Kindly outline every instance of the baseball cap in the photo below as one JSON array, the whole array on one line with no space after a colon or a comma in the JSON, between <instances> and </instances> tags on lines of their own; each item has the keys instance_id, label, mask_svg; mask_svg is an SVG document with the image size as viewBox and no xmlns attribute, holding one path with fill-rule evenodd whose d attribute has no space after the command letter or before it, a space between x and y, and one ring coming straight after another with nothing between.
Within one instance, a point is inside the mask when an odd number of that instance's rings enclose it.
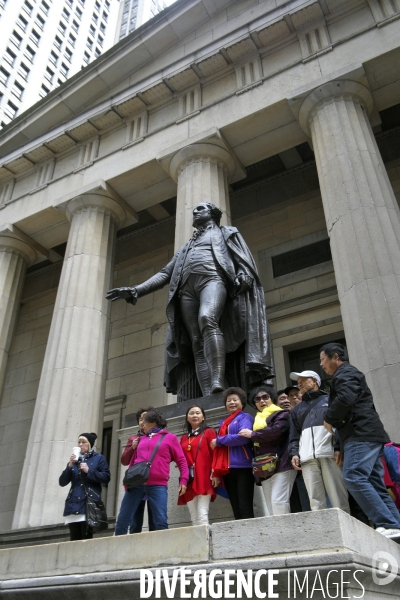
<instances>
[{"instance_id":1,"label":"baseball cap","mask_svg":"<svg viewBox=\"0 0 400 600\"><path fill-rule=\"evenodd\" d=\"M310 370L306 370L300 373L294 372L290 372L290 379L297 381L299 376L300 377L310 377L315 378L319 387L321 384L321 379L318 373L315 372Z\"/></svg>"},{"instance_id":2,"label":"baseball cap","mask_svg":"<svg viewBox=\"0 0 400 600\"><path fill-rule=\"evenodd\" d=\"M292 385L294 386L290 386L286 387L284 391L287 396L291 390L295 390L299 391L299 387L296 385L297 386Z\"/></svg>"}]
</instances>

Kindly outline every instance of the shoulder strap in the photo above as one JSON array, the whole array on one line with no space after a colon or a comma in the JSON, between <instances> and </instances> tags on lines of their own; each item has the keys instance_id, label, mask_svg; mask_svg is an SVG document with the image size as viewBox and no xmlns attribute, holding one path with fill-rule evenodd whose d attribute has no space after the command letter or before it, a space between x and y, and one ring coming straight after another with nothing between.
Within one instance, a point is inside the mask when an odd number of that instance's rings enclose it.
<instances>
[{"instance_id":1,"label":"shoulder strap","mask_svg":"<svg viewBox=\"0 0 400 600\"><path fill-rule=\"evenodd\" d=\"M154 449L148 462L149 467L150 467L155 456L157 452L160 445L167 434L165 433L161 435Z\"/></svg>"},{"instance_id":2,"label":"shoulder strap","mask_svg":"<svg viewBox=\"0 0 400 600\"><path fill-rule=\"evenodd\" d=\"M320 402L321 398L322 397L318 397L312 402L310 404L307 409L303 414L301 420L300 426L300 430L302 430L305 422L306 418L312 409Z\"/></svg>"},{"instance_id":3,"label":"shoulder strap","mask_svg":"<svg viewBox=\"0 0 400 600\"><path fill-rule=\"evenodd\" d=\"M195 465L197 458L198 453L200 448L201 442L204 436L204 431L203 431L201 436L200 439L196 452L194 462L193 460L193 465Z\"/></svg>"}]
</instances>

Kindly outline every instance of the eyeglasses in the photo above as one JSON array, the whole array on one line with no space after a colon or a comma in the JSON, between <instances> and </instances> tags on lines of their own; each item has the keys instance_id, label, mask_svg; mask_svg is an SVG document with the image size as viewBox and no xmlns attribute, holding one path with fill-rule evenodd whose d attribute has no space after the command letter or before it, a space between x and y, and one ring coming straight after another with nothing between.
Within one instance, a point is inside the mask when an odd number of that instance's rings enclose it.
<instances>
[{"instance_id":1,"label":"eyeglasses","mask_svg":"<svg viewBox=\"0 0 400 600\"><path fill-rule=\"evenodd\" d=\"M263 394L263 395L255 397L255 402L257 403L263 400L265 401L269 399L271 397L267 394Z\"/></svg>"}]
</instances>

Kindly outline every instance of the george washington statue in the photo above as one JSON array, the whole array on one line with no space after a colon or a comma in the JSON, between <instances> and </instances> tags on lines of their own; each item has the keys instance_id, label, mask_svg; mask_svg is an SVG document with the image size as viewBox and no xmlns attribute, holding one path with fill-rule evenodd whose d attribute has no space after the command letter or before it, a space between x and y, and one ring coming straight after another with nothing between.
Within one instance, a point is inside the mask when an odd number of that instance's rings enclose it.
<instances>
[{"instance_id":1,"label":"george washington statue","mask_svg":"<svg viewBox=\"0 0 400 600\"><path fill-rule=\"evenodd\" d=\"M263 288L260 282L254 260L244 240L235 227L219 225L222 212L211 203L204 202L193 209L193 225L195 231L191 239L178 250L170 262L158 273L143 283L132 288L127 287L111 289L107 294L108 299L115 300L122 298L133 305L140 298L169 284L169 294L166 312L169 324L166 343L165 384L167 391L178 394L178 401L207 395L221 391L229 385L238 385L248 389L274 376L271 342L267 323Z\"/></svg>"}]
</instances>

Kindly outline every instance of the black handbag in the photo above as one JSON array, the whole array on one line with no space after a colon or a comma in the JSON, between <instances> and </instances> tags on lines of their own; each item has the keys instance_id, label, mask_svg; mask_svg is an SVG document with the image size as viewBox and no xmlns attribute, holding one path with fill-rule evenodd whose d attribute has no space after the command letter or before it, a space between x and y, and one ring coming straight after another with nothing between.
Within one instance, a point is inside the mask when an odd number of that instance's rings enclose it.
<instances>
[{"instance_id":1,"label":"black handbag","mask_svg":"<svg viewBox=\"0 0 400 600\"><path fill-rule=\"evenodd\" d=\"M100 500L95 500L91 497L87 495L86 498L86 518L87 528L93 533L97 533L104 530L108 528L108 519L104 503Z\"/></svg>"},{"instance_id":2,"label":"black handbag","mask_svg":"<svg viewBox=\"0 0 400 600\"><path fill-rule=\"evenodd\" d=\"M149 477L150 473L150 468L158 449L164 438L167 434L162 434L159 439L153 451L149 460L136 463L127 469L124 476L123 483L128 489L138 487L146 483Z\"/></svg>"},{"instance_id":3,"label":"black handbag","mask_svg":"<svg viewBox=\"0 0 400 600\"><path fill-rule=\"evenodd\" d=\"M86 529L92 533L97 533L104 530L108 528L108 519L105 506L102 500L96 500L88 495L84 481L80 470L79 473L86 498Z\"/></svg>"}]
</instances>

